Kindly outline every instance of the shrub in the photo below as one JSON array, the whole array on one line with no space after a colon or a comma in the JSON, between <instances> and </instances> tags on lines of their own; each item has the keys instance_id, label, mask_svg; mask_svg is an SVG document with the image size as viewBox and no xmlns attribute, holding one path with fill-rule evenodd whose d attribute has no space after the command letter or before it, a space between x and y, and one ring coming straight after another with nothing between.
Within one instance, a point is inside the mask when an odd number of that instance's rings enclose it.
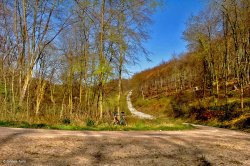
<instances>
[{"instance_id":1,"label":"shrub","mask_svg":"<svg viewBox=\"0 0 250 166\"><path fill-rule=\"evenodd\" d=\"M190 117L196 120L208 120L208 116L207 118L206 115L203 114L207 111L206 110L205 108L201 106L202 107L196 107L192 106L194 107L190 107L189 116Z\"/></svg>"},{"instance_id":2,"label":"shrub","mask_svg":"<svg viewBox=\"0 0 250 166\"><path fill-rule=\"evenodd\" d=\"M173 101L170 102L170 104L172 108L172 116L176 118L177 117L179 117L183 115L184 114L182 110L182 106L181 103L177 103L177 102L173 100Z\"/></svg>"},{"instance_id":3,"label":"shrub","mask_svg":"<svg viewBox=\"0 0 250 166\"><path fill-rule=\"evenodd\" d=\"M86 126L90 127L95 126L95 121L91 119L87 119L86 122Z\"/></svg>"},{"instance_id":4,"label":"shrub","mask_svg":"<svg viewBox=\"0 0 250 166\"><path fill-rule=\"evenodd\" d=\"M170 104L172 108L172 112L174 117L180 117L184 115L188 112L186 108L186 105L190 102L192 98L190 93L185 93L181 92L179 93L175 96L174 97L171 101Z\"/></svg>"},{"instance_id":5,"label":"shrub","mask_svg":"<svg viewBox=\"0 0 250 166\"><path fill-rule=\"evenodd\" d=\"M43 128L47 127L47 125L42 123L38 123L40 124L32 124L31 127L38 128Z\"/></svg>"},{"instance_id":6,"label":"shrub","mask_svg":"<svg viewBox=\"0 0 250 166\"><path fill-rule=\"evenodd\" d=\"M62 121L63 124L70 124L71 122L70 118L64 118Z\"/></svg>"},{"instance_id":7,"label":"shrub","mask_svg":"<svg viewBox=\"0 0 250 166\"><path fill-rule=\"evenodd\" d=\"M239 129L249 129L250 127L250 114L246 115L242 115L238 118L235 119L231 121L232 126Z\"/></svg>"},{"instance_id":8,"label":"shrub","mask_svg":"<svg viewBox=\"0 0 250 166\"><path fill-rule=\"evenodd\" d=\"M181 92L177 94L174 98L175 101L179 104L184 104L188 103L192 101L192 94L191 93L187 93Z\"/></svg>"},{"instance_id":9,"label":"shrub","mask_svg":"<svg viewBox=\"0 0 250 166\"><path fill-rule=\"evenodd\" d=\"M206 110L203 115L203 119L209 120L212 119L220 119L225 116L225 112L224 111L216 110Z\"/></svg>"},{"instance_id":10,"label":"shrub","mask_svg":"<svg viewBox=\"0 0 250 166\"><path fill-rule=\"evenodd\" d=\"M204 97L204 93L203 90L198 90L194 92L195 96L195 98L203 98Z\"/></svg>"}]
</instances>

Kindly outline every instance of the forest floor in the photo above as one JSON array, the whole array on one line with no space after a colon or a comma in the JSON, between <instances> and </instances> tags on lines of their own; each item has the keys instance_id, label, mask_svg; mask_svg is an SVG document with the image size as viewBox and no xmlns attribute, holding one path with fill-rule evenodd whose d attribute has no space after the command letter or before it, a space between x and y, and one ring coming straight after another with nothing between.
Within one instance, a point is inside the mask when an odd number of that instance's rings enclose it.
<instances>
[{"instance_id":1,"label":"forest floor","mask_svg":"<svg viewBox=\"0 0 250 166\"><path fill-rule=\"evenodd\" d=\"M250 134L242 132L204 126L196 126L195 130L173 131L83 131L73 131L34 129L12 128L0 127L0 165L56 165L60 166L67 165L181 165L250 165Z\"/></svg>"}]
</instances>

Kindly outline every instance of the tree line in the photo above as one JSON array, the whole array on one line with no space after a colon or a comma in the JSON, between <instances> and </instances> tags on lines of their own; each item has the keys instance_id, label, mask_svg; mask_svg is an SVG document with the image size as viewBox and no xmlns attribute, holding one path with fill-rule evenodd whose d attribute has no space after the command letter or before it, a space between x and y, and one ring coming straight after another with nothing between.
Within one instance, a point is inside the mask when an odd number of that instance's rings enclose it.
<instances>
[{"instance_id":1,"label":"tree line","mask_svg":"<svg viewBox=\"0 0 250 166\"><path fill-rule=\"evenodd\" d=\"M159 1L145 0L32 0L0 0L0 43L0 102L1 118L9 119L39 117L53 116L59 119L65 117L75 118L84 117L90 117L100 119L108 112L108 104L107 97L110 93L107 87L110 81L115 80L115 101L119 112L121 108L122 84L123 76L126 71L126 64L135 62L138 58L136 55L140 52L147 53L142 43L149 38L147 26L151 21L150 17L159 4Z\"/></svg>"},{"instance_id":2,"label":"tree line","mask_svg":"<svg viewBox=\"0 0 250 166\"><path fill-rule=\"evenodd\" d=\"M244 108L244 97L249 97L250 69L250 17L250 0L227 0L223 1L219 0L212 0L205 9L198 14L190 17L186 24L186 29L183 33L183 38L188 44L188 52L173 56L171 60L156 67L137 74L133 78L133 84L137 87L137 91L144 99L144 96L152 96L163 93L167 95L171 95L186 90L200 91L200 97L205 97L212 96L216 102L218 98L222 98L228 100L229 97L235 96L234 91L238 92L242 111Z\"/></svg>"}]
</instances>

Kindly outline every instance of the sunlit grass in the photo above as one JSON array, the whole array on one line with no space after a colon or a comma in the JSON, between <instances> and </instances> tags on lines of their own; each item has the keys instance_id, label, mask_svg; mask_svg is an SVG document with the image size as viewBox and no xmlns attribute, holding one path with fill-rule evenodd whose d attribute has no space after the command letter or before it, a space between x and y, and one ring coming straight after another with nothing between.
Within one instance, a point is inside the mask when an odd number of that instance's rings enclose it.
<instances>
[{"instance_id":1,"label":"sunlit grass","mask_svg":"<svg viewBox=\"0 0 250 166\"><path fill-rule=\"evenodd\" d=\"M143 100L142 98L138 98L137 100L133 102L133 106L139 111L145 113L158 117L161 117L162 115L166 115L167 112L171 111L172 108L171 107L170 103L171 99L166 97L162 98L156 99L158 98L151 99L147 99Z\"/></svg>"},{"instance_id":2,"label":"sunlit grass","mask_svg":"<svg viewBox=\"0 0 250 166\"><path fill-rule=\"evenodd\" d=\"M39 128L48 129L69 130L81 130L102 131L136 131L157 130L165 131L180 130L185 130L194 128L190 125L183 124L183 120L164 119L160 119L148 120L138 119L134 117L128 117L127 120L128 125L126 126L115 125L108 123L102 123L92 126L82 125L80 126L68 124L68 125L64 124L60 124L50 125L41 123L37 124L31 124L27 122L11 121L0 121L0 126L7 127L28 128Z\"/></svg>"}]
</instances>

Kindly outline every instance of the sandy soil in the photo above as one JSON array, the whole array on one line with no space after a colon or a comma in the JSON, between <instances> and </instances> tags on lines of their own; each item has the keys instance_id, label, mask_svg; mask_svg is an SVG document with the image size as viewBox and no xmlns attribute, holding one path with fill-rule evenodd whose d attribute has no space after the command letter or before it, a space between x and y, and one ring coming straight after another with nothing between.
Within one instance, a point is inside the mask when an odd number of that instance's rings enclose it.
<instances>
[{"instance_id":1,"label":"sandy soil","mask_svg":"<svg viewBox=\"0 0 250 166\"><path fill-rule=\"evenodd\" d=\"M209 163L212 165L250 165L250 134L223 129L201 126L197 126L197 129L186 131L128 131L97 132L91 131L66 131L38 129L26 129L8 128L0 127L0 165L53 165L57 166L70 165L138 165L209 165Z\"/></svg>"}]
</instances>

